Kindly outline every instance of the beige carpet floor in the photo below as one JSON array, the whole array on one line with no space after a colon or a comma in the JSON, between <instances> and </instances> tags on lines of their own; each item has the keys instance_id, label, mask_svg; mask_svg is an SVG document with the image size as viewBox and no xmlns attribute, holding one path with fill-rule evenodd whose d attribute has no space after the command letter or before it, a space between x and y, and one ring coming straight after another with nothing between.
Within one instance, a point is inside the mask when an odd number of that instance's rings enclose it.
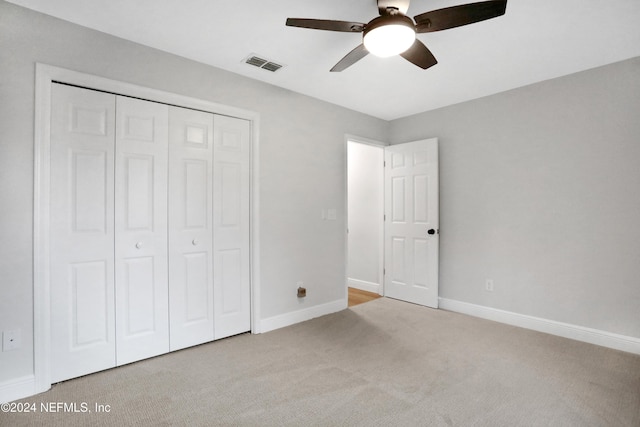
<instances>
[{"instance_id":1,"label":"beige carpet floor","mask_svg":"<svg viewBox=\"0 0 640 427\"><path fill-rule=\"evenodd\" d=\"M173 353L54 385L48 392L18 402L37 405L36 413L0 414L1 426L124 426L129 425L366 426L640 426L640 356L453 313L382 298L344 311L261 335L246 334ZM40 404L59 406L58 402L91 411L84 413L43 413ZM110 411L96 413L96 404Z\"/></svg>"}]
</instances>

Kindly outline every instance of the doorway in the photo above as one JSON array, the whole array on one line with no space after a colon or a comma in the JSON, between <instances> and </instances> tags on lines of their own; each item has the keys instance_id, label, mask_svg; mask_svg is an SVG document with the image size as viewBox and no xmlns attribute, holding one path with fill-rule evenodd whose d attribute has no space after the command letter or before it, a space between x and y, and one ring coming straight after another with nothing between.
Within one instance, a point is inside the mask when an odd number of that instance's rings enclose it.
<instances>
[{"instance_id":1,"label":"doorway","mask_svg":"<svg viewBox=\"0 0 640 427\"><path fill-rule=\"evenodd\" d=\"M439 199L438 142L436 138L427 139L389 146L355 137L347 137L347 275L346 280L348 289L357 289L434 308L438 308L439 222Z\"/></svg>"},{"instance_id":2,"label":"doorway","mask_svg":"<svg viewBox=\"0 0 640 427\"><path fill-rule=\"evenodd\" d=\"M347 284L348 288L380 295L384 294L383 279L384 241L383 237L384 195L384 147L383 143L352 137L347 137L347 210L348 214L347 223L347 245L348 249L347 272Z\"/></svg>"}]
</instances>

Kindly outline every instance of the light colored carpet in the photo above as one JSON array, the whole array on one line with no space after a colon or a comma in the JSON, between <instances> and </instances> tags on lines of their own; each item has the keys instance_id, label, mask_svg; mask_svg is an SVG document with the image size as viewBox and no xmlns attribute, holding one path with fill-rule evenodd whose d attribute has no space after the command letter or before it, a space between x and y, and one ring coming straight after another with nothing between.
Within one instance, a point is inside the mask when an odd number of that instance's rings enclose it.
<instances>
[{"instance_id":1,"label":"light colored carpet","mask_svg":"<svg viewBox=\"0 0 640 427\"><path fill-rule=\"evenodd\" d=\"M38 413L16 414L0 413L0 426L45 425L50 426L123 425L376 426L640 426L640 356L453 313L382 298L344 311L261 335L246 334L61 383L45 393L20 401L37 404ZM40 402L86 403L93 412L95 404L110 405L110 413L41 413Z\"/></svg>"}]
</instances>

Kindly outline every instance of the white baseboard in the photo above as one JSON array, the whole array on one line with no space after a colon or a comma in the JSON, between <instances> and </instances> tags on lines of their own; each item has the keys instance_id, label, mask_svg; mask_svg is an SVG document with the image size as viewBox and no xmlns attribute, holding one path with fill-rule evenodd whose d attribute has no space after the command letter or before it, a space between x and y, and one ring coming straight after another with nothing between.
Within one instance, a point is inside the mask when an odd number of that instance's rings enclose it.
<instances>
[{"instance_id":1,"label":"white baseboard","mask_svg":"<svg viewBox=\"0 0 640 427\"><path fill-rule=\"evenodd\" d=\"M439 308L520 327L550 334L619 350L640 355L640 338L631 337L585 327L516 313L449 299L439 298Z\"/></svg>"},{"instance_id":2,"label":"white baseboard","mask_svg":"<svg viewBox=\"0 0 640 427\"><path fill-rule=\"evenodd\" d=\"M347 279L348 287L355 288L361 290L375 293L381 295L381 288L380 284L372 282L350 278Z\"/></svg>"},{"instance_id":3,"label":"white baseboard","mask_svg":"<svg viewBox=\"0 0 640 427\"><path fill-rule=\"evenodd\" d=\"M288 326L318 317L336 312L346 309L348 304L346 299L342 299L323 304L268 318L261 320L259 332L262 333Z\"/></svg>"},{"instance_id":4,"label":"white baseboard","mask_svg":"<svg viewBox=\"0 0 640 427\"><path fill-rule=\"evenodd\" d=\"M5 403L31 396L35 394L35 377L31 375L26 376L10 380L0 384L0 403Z\"/></svg>"}]
</instances>

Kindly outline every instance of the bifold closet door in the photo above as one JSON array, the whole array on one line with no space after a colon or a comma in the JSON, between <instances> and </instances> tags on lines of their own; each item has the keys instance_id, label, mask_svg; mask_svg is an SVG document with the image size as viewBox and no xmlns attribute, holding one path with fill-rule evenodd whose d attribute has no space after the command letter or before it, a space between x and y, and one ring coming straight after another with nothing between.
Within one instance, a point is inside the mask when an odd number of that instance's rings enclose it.
<instances>
[{"instance_id":1,"label":"bifold closet door","mask_svg":"<svg viewBox=\"0 0 640 427\"><path fill-rule=\"evenodd\" d=\"M116 366L115 337L114 274L114 162L115 96L108 94L53 83L52 88L50 198L50 280L51 314L51 379L53 383Z\"/></svg>"},{"instance_id":2,"label":"bifold closet door","mask_svg":"<svg viewBox=\"0 0 640 427\"><path fill-rule=\"evenodd\" d=\"M214 340L213 297L212 161L213 153L213 114L182 108L170 107L169 168L169 267L170 323L171 351Z\"/></svg>"},{"instance_id":3,"label":"bifold closet door","mask_svg":"<svg viewBox=\"0 0 640 427\"><path fill-rule=\"evenodd\" d=\"M251 130L249 121L54 83L52 89L50 212L51 369L53 383L251 330L250 271L250 184Z\"/></svg>"},{"instance_id":4,"label":"bifold closet door","mask_svg":"<svg viewBox=\"0 0 640 427\"><path fill-rule=\"evenodd\" d=\"M249 121L225 116L214 115L214 163L213 194L214 230L214 318L215 340L248 331L251 327L250 261L250 170L251 146L250 142L251 130Z\"/></svg>"},{"instance_id":5,"label":"bifold closet door","mask_svg":"<svg viewBox=\"0 0 640 427\"><path fill-rule=\"evenodd\" d=\"M117 96L115 183L115 234L116 358L119 365L169 352L169 323L167 253L168 106L161 104L121 96Z\"/></svg>"}]
</instances>

